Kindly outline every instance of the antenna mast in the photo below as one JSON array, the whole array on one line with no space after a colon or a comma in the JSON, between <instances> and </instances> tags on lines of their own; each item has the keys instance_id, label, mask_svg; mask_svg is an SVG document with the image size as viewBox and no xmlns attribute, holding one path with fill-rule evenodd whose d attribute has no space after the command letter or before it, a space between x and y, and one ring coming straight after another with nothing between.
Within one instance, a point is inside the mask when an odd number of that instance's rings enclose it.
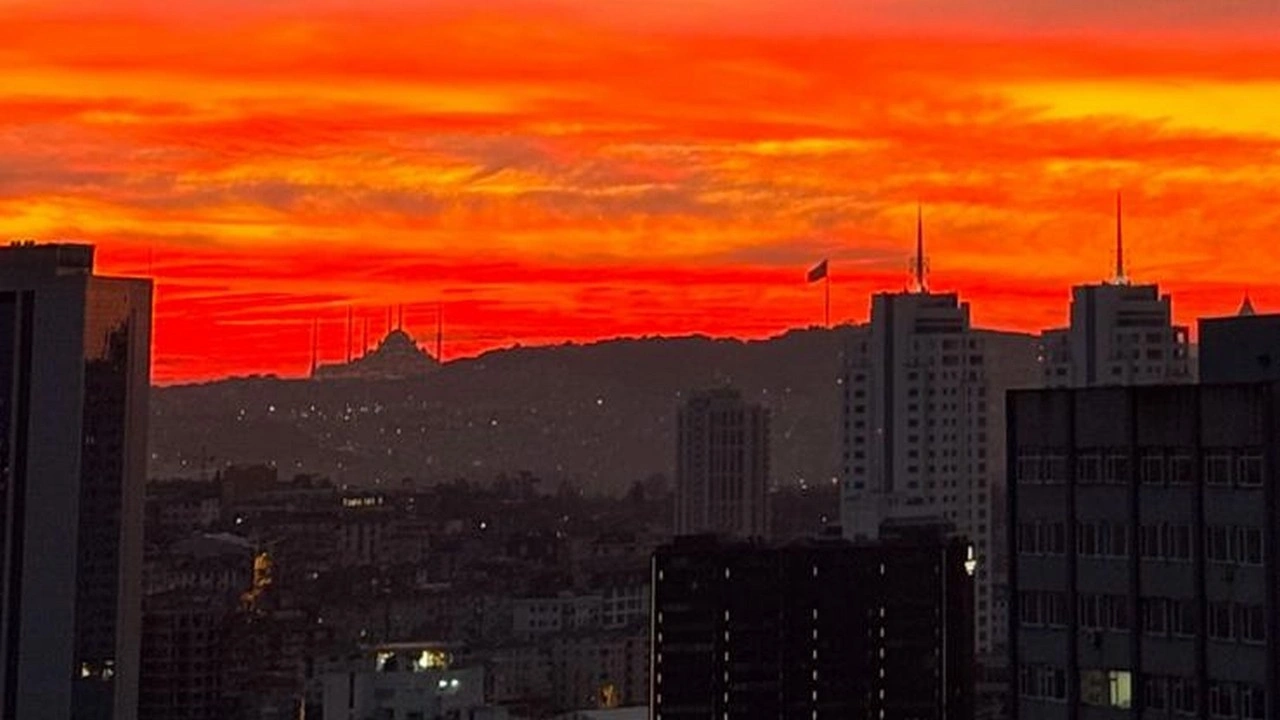
<instances>
[{"instance_id":1,"label":"antenna mast","mask_svg":"<svg viewBox=\"0 0 1280 720\"><path fill-rule=\"evenodd\" d=\"M1117 191L1116 198L1116 243L1115 258L1116 262L1114 284L1120 285L1124 285L1128 284L1128 280L1125 274L1124 265L1122 225L1122 204L1120 191Z\"/></svg>"},{"instance_id":2,"label":"antenna mast","mask_svg":"<svg viewBox=\"0 0 1280 720\"><path fill-rule=\"evenodd\" d=\"M926 260L924 246L922 215L921 204L917 204L917 227L916 250L913 267L915 290L921 293L927 292L926 277Z\"/></svg>"}]
</instances>

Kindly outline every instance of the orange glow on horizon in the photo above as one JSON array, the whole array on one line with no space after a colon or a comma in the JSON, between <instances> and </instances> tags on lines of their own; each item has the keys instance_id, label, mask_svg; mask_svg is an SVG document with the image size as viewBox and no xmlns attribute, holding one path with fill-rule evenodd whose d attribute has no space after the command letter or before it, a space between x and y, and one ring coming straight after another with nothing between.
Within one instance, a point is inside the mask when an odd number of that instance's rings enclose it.
<instances>
[{"instance_id":1,"label":"orange glow on horizon","mask_svg":"<svg viewBox=\"0 0 1280 720\"><path fill-rule=\"evenodd\" d=\"M1280 46L1263 34L1274 18L1200 15L1184 24L1133 24L1058 0L1043 5L1070 32L1035 26L1001 4L959 0L945 15L926 2L765 0L666 2L619 8L577 0L496 0L480 11L451 0L424 9L402 0L178 4L122 0L103 13L87 2L0 2L0 236L94 242L103 273L153 274L157 281L154 377L161 383L261 372L300 376L309 366L312 319L321 320L321 359L342 358L348 307L380 337L389 305L407 305L409 329L430 347L438 301L444 303L446 356L457 358L501 346L687 333L760 338L822 321L821 288L803 283L810 264L831 257L833 319L864 321L870 292L900 289L906 282L917 200L923 204L934 288L961 292L978 325L1032 331L1065 323L1070 286L1109 275L1114 191L1123 189L1129 275L1172 293L1179 321L1232 312L1247 291L1262 312L1280 308L1280 285L1262 272L1280 259L1274 236L1280 216Z\"/></svg>"}]
</instances>

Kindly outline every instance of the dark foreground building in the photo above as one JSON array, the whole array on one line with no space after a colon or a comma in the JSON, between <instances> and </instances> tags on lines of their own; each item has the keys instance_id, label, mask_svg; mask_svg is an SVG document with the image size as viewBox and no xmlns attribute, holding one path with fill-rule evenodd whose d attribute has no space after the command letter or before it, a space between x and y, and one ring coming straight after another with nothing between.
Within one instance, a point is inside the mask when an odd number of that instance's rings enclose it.
<instances>
[{"instance_id":1,"label":"dark foreground building","mask_svg":"<svg viewBox=\"0 0 1280 720\"><path fill-rule=\"evenodd\" d=\"M819 718L840 719L948 720L972 717L973 613L972 546L965 540L947 537L938 525L886 523L879 542L857 543L835 537L803 541L781 547L702 536L685 537L658 549L653 560L651 707L654 720Z\"/></svg>"},{"instance_id":2,"label":"dark foreground building","mask_svg":"<svg viewBox=\"0 0 1280 720\"><path fill-rule=\"evenodd\" d=\"M140 631L142 540L150 362L151 281L94 275L92 246L19 244L0 248L0 568L0 717L15 719L129 720L136 717Z\"/></svg>"},{"instance_id":3,"label":"dark foreground building","mask_svg":"<svg viewBox=\"0 0 1280 720\"><path fill-rule=\"evenodd\" d=\"M1161 386L1013 392L1009 396L1010 544L1016 553L1009 579L1018 610L1011 614L1013 717L1025 720L1116 718L1236 718L1254 720L1277 717L1280 664L1277 540L1278 515L1275 471L1280 440L1277 428L1280 388L1270 384Z\"/></svg>"},{"instance_id":4,"label":"dark foreground building","mask_svg":"<svg viewBox=\"0 0 1280 720\"><path fill-rule=\"evenodd\" d=\"M1258 315L1247 298L1236 316L1204 318L1199 321L1199 372L1201 382L1208 383L1280 381L1280 315L1274 314Z\"/></svg>"}]
</instances>

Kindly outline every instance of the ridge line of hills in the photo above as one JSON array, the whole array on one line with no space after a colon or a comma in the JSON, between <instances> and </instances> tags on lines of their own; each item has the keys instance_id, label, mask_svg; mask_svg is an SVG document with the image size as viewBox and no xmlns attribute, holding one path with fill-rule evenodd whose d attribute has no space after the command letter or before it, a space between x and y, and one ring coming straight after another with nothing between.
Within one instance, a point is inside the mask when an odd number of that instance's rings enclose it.
<instances>
[{"instance_id":1,"label":"ridge line of hills","mask_svg":"<svg viewBox=\"0 0 1280 720\"><path fill-rule=\"evenodd\" d=\"M526 471L553 483L567 482L587 493L621 494L635 482L656 475L672 476L675 456L674 418L681 398L691 390L730 384L772 410L772 481L781 485L832 481L838 467L841 357L844 344L866 330L864 325L798 329L762 341L698 336L611 339L592 343L508 348L450 362L421 377L401 379L287 379L259 375L152 389L151 478L200 477L227 463L275 463L283 478L306 472L354 486L447 482L461 477L481 482Z\"/></svg>"}]
</instances>

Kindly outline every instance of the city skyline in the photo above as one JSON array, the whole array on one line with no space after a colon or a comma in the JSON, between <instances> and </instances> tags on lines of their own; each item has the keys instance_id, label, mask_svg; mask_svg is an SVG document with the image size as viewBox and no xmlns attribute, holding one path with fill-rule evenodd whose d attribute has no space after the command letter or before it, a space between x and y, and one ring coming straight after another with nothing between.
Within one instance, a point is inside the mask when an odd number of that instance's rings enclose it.
<instances>
[{"instance_id":1,"label":"city skyline","mask_svg":"<svg viewBox=\"0 0 1280 720\"><path fill-rule=\"evenodd\" d=\"M1280 112L1264 102L1280 83L1280 51L1267 45L1272 9L1251 6L1167 8L1163 2L1085 9L1061 1L1038 7L1035 18L1002 3L782 4L769 0L603 9L582 3L503 0L479 12L448 1L423 9L399 2L181 4L126 0L105 16L86 3L0 2L0 25L12 39L1 56L0 125L0 237L94 242L105 273L154 275L157 281L155 379L162 383L264 372L301 377L309 366L311 324L317 316L331 329L319 348L328 359L340 358L347 307L376 321L396 303L419 308L424 331L443 301L448 357L470 356L491 348L621 336L705 334L757 339L823 320L822 290L803 283L805 268L831 257L833 322L866 320L869 295L905 285L917 202L923 206L936 286L972 300L975 326L1034 332L1062 324L1070 286L1110 276L1113 193L1123 190L1130 274L1176 296L1176 322L1232 313L1247 291L1260 308L1280 306L1280 291L1253 272L1275 258L1269 233L1280 219L1271 160L1280 145Z\"/></svg>"}]
</instances>

